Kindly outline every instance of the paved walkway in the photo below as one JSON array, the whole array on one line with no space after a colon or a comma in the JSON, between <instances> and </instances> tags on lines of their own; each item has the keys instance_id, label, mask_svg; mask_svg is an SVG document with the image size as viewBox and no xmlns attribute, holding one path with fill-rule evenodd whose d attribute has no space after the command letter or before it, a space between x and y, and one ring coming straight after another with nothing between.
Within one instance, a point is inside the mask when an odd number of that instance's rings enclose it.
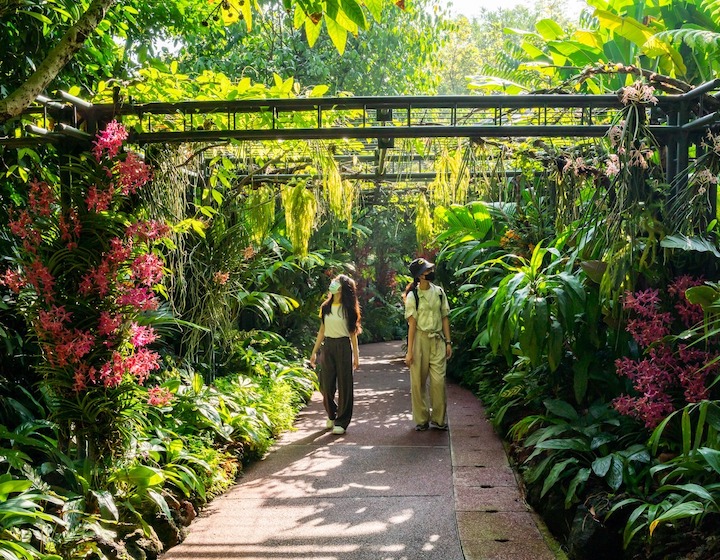
<instances>
[{"instance_id":1,"label":"paved walkway","mask_svg":"<svg viewBox=\"0 0 720 560\"><path fill-rule=\"evenodd\" d=\"M353 420L345 436L334 436L324 429L325 416L318 392L296 421L296 430L283 435L264 460L250 466L239 483L224 495L212 501L191 526L187 539L164 555L163 560L239 559L248 560L555 560L551 542L538 527L535 516L524 504L501 443L486 420L478 400L468 391L450 383L448 387L448 410L450 431L415 432L410 415L409 374L402 360L401 342L361 346L361 368L355 376L355 404Z\"/></svg>"}]
</instances>

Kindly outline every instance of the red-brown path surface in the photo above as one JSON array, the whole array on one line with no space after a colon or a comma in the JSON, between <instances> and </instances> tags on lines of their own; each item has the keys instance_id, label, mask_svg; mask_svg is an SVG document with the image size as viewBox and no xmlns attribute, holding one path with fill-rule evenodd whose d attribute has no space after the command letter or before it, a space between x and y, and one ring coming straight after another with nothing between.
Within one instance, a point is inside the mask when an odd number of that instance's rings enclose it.
<instances>
[{"instance_id":1,"label":"red-brown path surface","mask_svg":"<svg viewBox=\"0 0 720 560\"><path fill-rule=\"evenodd\" d=\"M470 392L453 384L448 385L449 432L437 431L415 432L410 415L409 373L402 361L401 342L361 345L361 367L355 376L355 404L353 420L344 436L333 435L325 429L325 416L318 392L300 415L293 431L283 435L264 460L250 466L236 486L210 504L192 524L186 540L163 555L162 560L310 560L555 560L554 546L538 528L536 517L523 501L501 443L485 419L481 405Z\"/></svg>"}]
</instances>

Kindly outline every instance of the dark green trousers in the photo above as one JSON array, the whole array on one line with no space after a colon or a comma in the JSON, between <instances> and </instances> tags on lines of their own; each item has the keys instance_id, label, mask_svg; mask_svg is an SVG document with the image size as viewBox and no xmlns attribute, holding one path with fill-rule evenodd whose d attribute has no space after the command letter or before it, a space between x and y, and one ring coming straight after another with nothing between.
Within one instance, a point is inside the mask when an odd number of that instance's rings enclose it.
<instances>
[{"instance_id":1,"label":"dark green trousers","mask_svg":"<svg viewBox=\"0 0 720 560\"><path fill-rule=\"evenodd\" d=\"M354 396L353 389L352 345L349 338L325 338L321 352L319 379L320 388L323 398L323 404L329 419L334 420L335 425L347 429L352 416Z\"/></svg>"}]
</instances>

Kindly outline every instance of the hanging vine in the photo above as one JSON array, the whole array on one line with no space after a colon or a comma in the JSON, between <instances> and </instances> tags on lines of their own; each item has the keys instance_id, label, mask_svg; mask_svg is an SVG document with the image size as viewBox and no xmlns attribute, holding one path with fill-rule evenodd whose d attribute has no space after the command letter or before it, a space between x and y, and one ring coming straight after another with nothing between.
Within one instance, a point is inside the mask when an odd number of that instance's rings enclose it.
<instances>
[{"instance_id":1,"label":"hanging vine","mask_svg":"<svg viewBox=\"0 0 720 560\"><path fill-rule=\"evenodd\" d=\"M251 240L256 245L261 244L267 236L271 229L275 216L275 192L270 186L262 185L250 192L247 198L245 209L245 217Z\"/></svg>"},{"instance_id":2,"label":"hanging vine","mask_svg":"<svg viewBox=\"0 0 720 560\"><path fill-rule=\"evenodd\" d=\"M339 220L347 223L349 228L352 224L352 217L356 196L356 191L353 185L348 181L343 179L337 161L334 156L333 144L329 146L320 143L315 146L315 158L322 178L323 196L326 201L331 212Z\"/></svg>"},{"instance_id":3,"label":"hanging vine","mask_svg":"<svg viewBox=\"0 0 720 560\"><path fill-rule=\"evenodd\" d=\"M430 211L429 205L425 195L421 193L417 197L416 231L416 236L418 247L419 254L432 243L434 233L433 220Z\"/></svg>"},{"instance_id":4,"label":"hanging vine","mask_svg":"<svg viewBox=\"0 0 720 560\"><path fill-rule=\"evenodd\" d=\"M282 201L285 213L286 233L292 244L295 253L301 255L307 255L311 232L314 227L317 210L317 202L314 193L308 190L305 182L300 182L295 185L289 184L282 189Z\"/></svg>"},{"instance_id":5,"label":"hanging vine","mask_svg":"<svg viewBox=\"0 0 720 560\"><path fill-rule=\"evenodd\" d=\"M447 146L443 146L435 161L436 179L430 184L429 189L432 204L436 206L448 206L452 204L462 204L466 202L470 183L470 175L466 151L459 145L451 154Z\"/></svg>"}]
</instances>

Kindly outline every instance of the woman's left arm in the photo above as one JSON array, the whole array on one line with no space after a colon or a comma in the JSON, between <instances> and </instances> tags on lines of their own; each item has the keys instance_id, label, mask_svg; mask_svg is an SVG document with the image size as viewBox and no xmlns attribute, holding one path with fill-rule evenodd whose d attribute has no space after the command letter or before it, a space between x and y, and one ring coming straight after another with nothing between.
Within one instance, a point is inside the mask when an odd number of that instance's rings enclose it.
<instances>
[{"instance_id":1,"label":"woman's left arm","mask_svg":"<svg viewBox=\"0 0 720 560\"><path fill-rule=\"evenodd\" d=\"M359 349L358 344L357 333L352 333L350 337L351 339L351 343L353 355L353 369L355 370L359 369Z\"/></svg>"},{"instance_id":2,"label":"woman's left arm","mask_svg":"<svg viewBox=\"0 0 720 560\"><path fill-rule=\"evenodd\" d=\"M446 358L450 358L452 354L452 349L450 328L450 324L448 316L444 316L442 320L442 329L446 344Z\"/></svg>"}]
</instances>

